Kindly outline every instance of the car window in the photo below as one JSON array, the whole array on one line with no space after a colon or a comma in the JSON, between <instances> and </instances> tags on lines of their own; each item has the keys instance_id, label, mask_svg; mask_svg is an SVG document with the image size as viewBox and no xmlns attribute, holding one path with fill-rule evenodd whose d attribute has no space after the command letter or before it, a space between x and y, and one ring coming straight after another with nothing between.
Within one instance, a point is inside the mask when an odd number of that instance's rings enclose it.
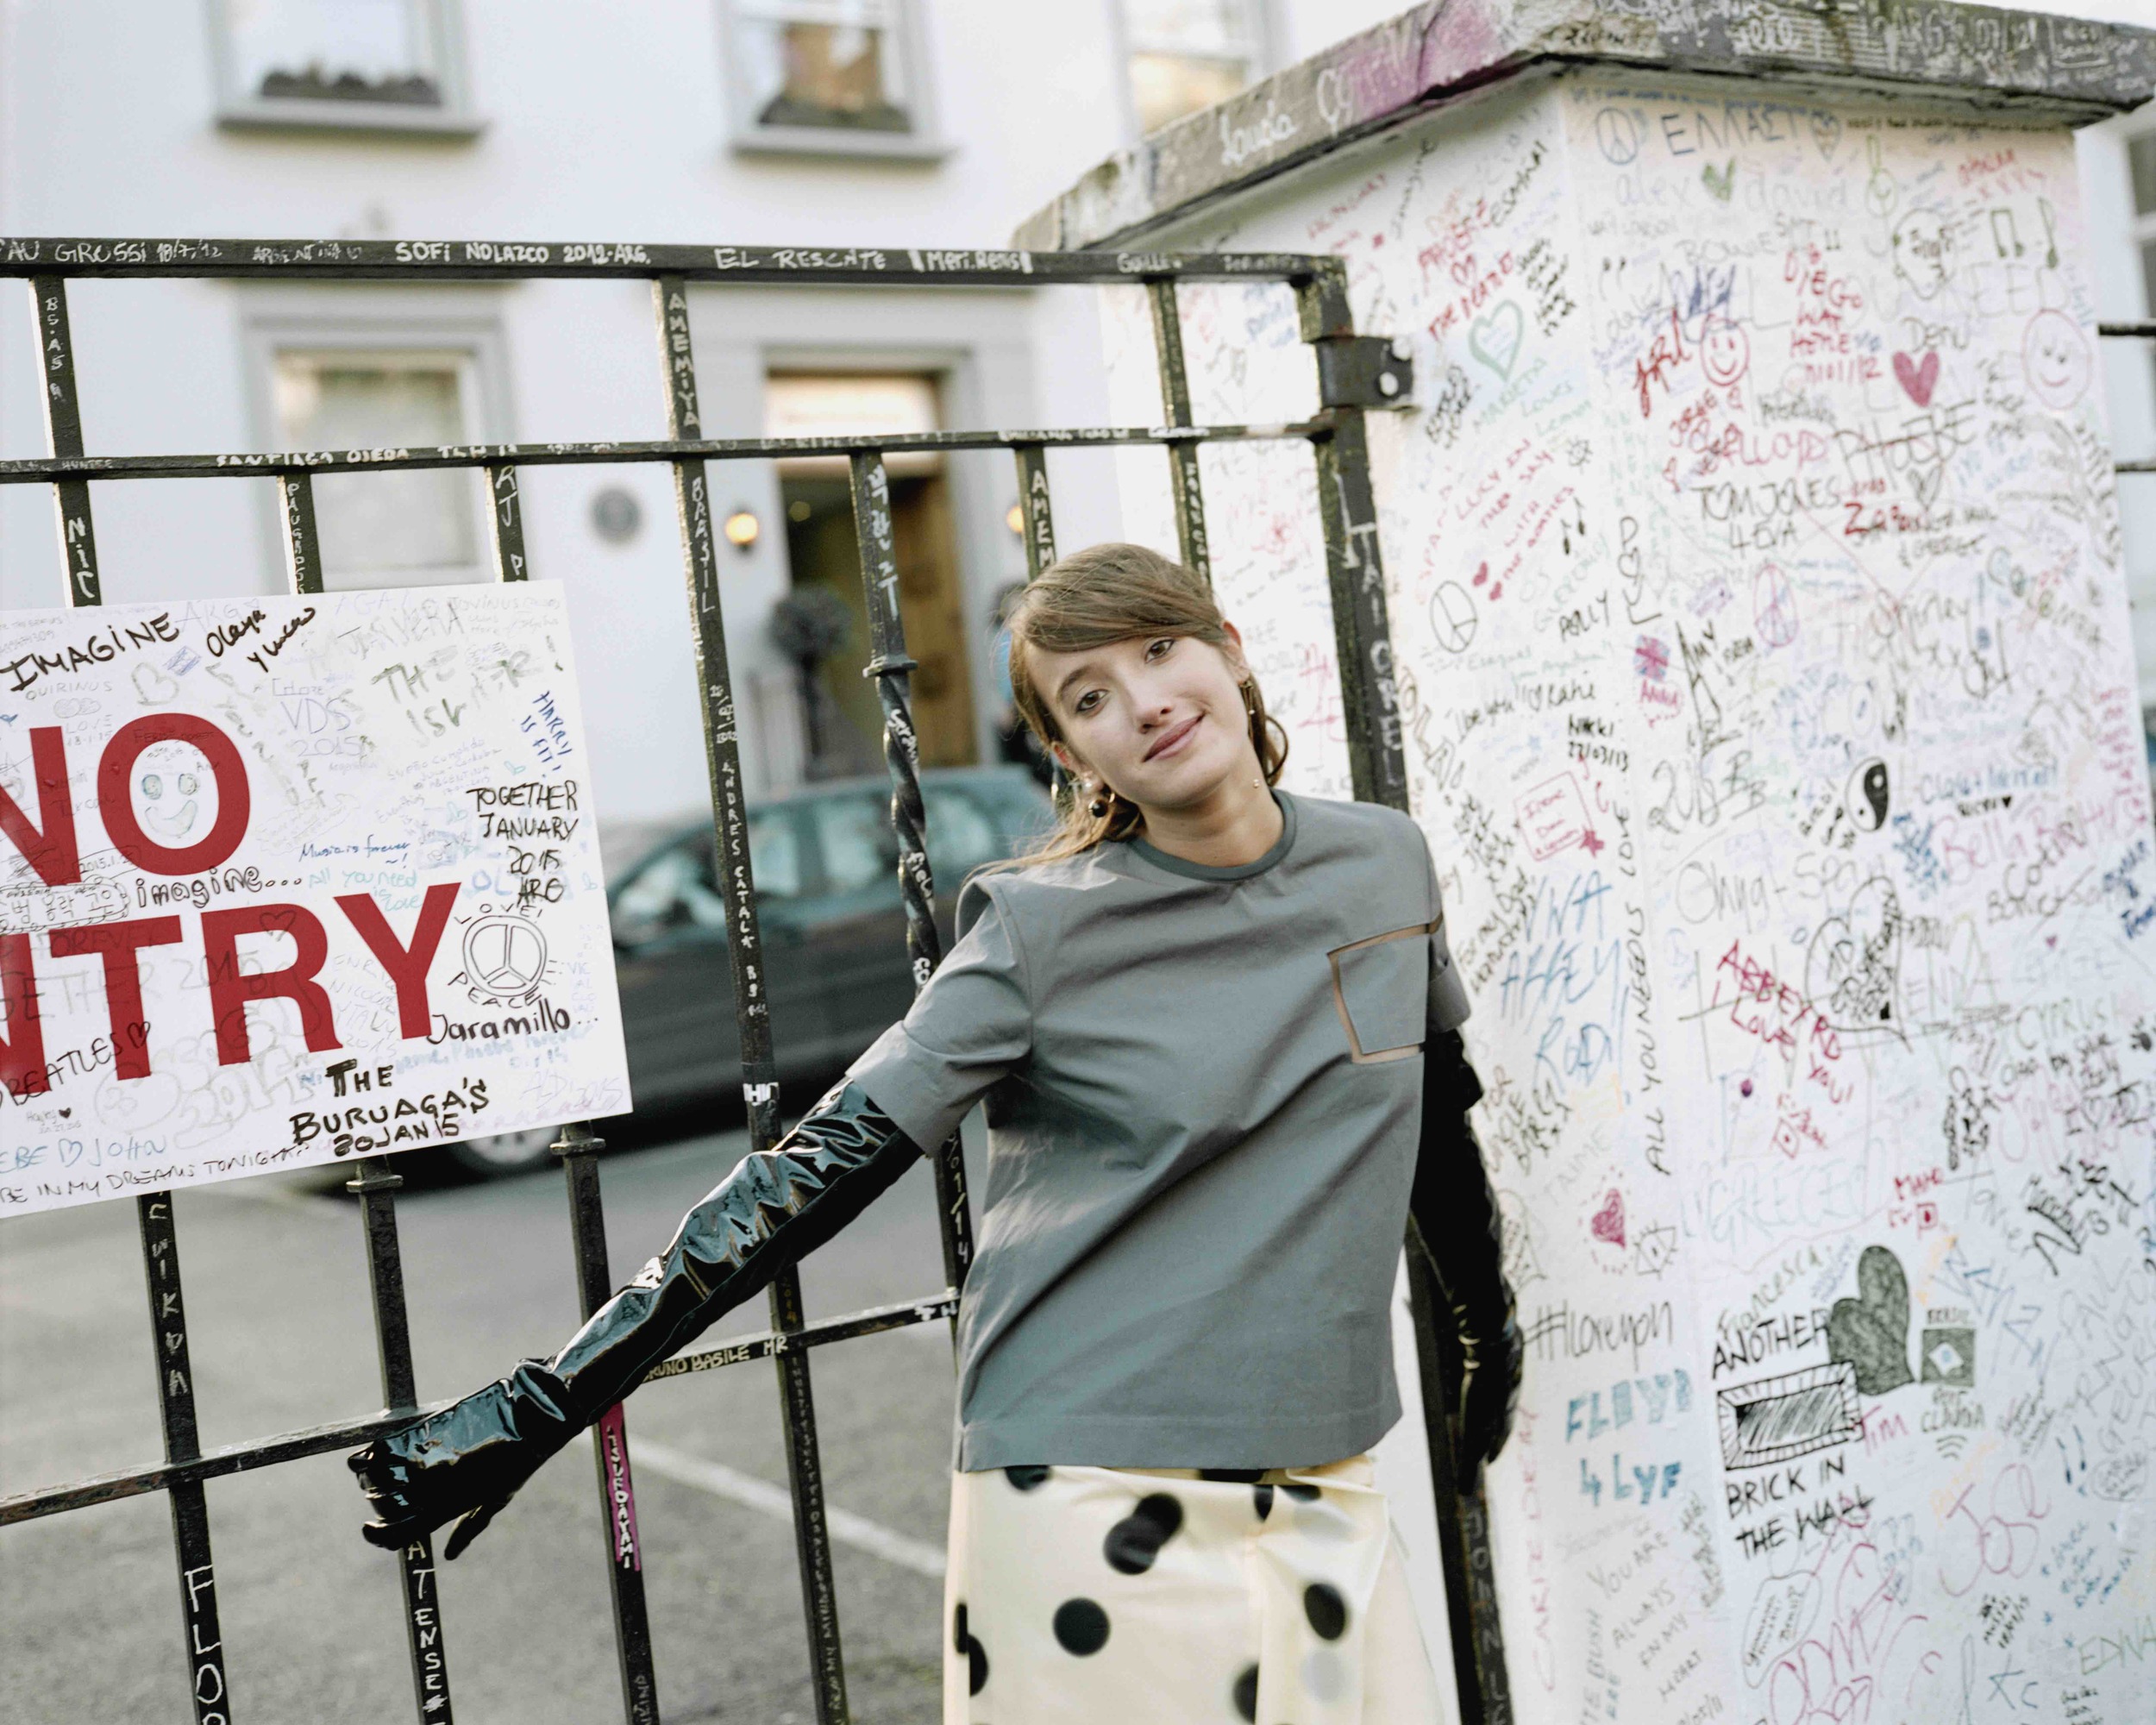
<instances>
[{"instance_id":1,"label":"car window","mask_svg":"<svg viewBox=\"0 0 2156 1725\"><path fill-rule=\"evenodd\" d=\"M799 825L788 814L776 810L750 816L748 823L749 860L758 898L790 899L801 895L804 862Z\"/></svg>"},{"instance_id":2,"label":"car window","mask_svg":"<svg viewBox=\"0 0 2156 1725\"><path fill-rule=\"evenodd\" d=\"M849 796L819 799L810 805L824 863L828 888L834 894L853 894L876 884L887 883L894 898L897 894L896 871L898 848L884 803L875 796Z\"/></svg>"},{"instance_id":3,"label":"car window","mask_svg":"<svg viewBox=\"0 0 2156 1725\"><path fill-rule=\"evenodd\" d=\"M693 839L672 845L655 856L624 886L616 898L611 913L615 936L625 944L633 945L649 940L666 930L686 927L724 928L726 919L724 903L714 888L707 863L698 855Z\"/></svg>"},{"instance_id":4,"label":"car window","mask_svg":"<svg viewBox=\"0 0 2156 1725\"><path fill-rule=\"evenodd\" d=\"M726 906L713 869L713 836L706 831L690 835L658 853L624 886L614 900L611 914L616 938L632 946L669 929L708 928L724 932L727 925ZM758 902L799 898L803 886L802 848L797 823L780 811L750 815L748 826L750 862Z\"/></svg>"},{"instance_id":5,"label":"car window","mask_svg":"<svg viewBox=\"0 0 2156 1725\"><path fill-rule=\"evenodd\" d=\"M1003 841L994 824L972 794L956 787L924 787L924 796L927 829L927 850L933 881L939 894L956 893L970 870L1004 855Z\"/></svg>"}]
</instances>

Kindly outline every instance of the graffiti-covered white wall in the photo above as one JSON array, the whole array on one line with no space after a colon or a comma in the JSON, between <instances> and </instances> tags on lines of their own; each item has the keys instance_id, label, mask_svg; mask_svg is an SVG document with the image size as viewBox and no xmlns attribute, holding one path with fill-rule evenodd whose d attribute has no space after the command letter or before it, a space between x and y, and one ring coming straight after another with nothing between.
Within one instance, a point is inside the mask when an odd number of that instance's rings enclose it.
<instances>
[{"instance_id":1,"label":"graffiti-covered white wall","mask_svg":"<svg viewBox=\"0 0 2156 1725\"><path fill-rule=\"evenodd\" d=\"M2150 1457L2156 1446L2156 862L2071 137L2064 129L1748 82L1601 72L1497 92L1300 171L1148 242L1316 249L1348 261L1359 327L1414 342L1418 405L1372 425L1412 798L1439 861L1454 947L1476 1003L1466 1034L1489 1092L1476 1119L1501 1199L1530 1362L1518 1428L1489 1487L1514 1701L1526 1722L2147 1720L2156 1681ZM1308 455L1221 444L1203 451L1216 578L1296 739L1291 784L1345 795L1345 768ZM1182 289L1199 419L1283 419L1311 404L1310 363L1278 291ZM1133 292L1109 307L1121 410L1158 412L1144 304ZM1159 455L1135 451L1122 478L1132 535L1175 544Z\"/></svg>"}]
</instances>

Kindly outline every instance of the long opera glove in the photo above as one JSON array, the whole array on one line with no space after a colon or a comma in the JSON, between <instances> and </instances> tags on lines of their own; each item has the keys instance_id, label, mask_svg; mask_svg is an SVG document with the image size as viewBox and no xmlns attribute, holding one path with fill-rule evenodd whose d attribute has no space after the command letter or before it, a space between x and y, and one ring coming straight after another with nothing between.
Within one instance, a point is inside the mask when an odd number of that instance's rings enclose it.
<instances>
[{"instance_id":1,"label":"long opera glove","mask_svg":"<svg viewBox=\"0 0 2156 1725\"><path fill-rule=\"evenodd\" d=\"M1432 1032L1426 1043L1423 1126L1411 1204L1412 1230L1438 1280L1461 1342L1466 1369L1455 1428L1459 1435L1458 1474L1465 1484L1478 1466L1499 1454L1509 1433L1525 1358L1512 1289L1501 1268L1501 1231L1495 1195L1466 1112L1483 1093L1457 1031Z\"/></svg>"},{"instance_id":2,"label":"long opera glove","mask_svg":"<svg viewBox=\"0 0 2156 1725\"><path fill-rule=\"evenodd\" d=\"M461 1516L444 1557L455 1558L537 1468L638 1384L648 1372L847 1226L922 1153L858 1086L842 1082L771 1149L748 1156L684 1218L671 1244L610 1299L550 1360L528 1359L504 1377L398 1431L376 1440L347 1458L378 1517L361 1529L370 1542L393 1549Z\"/></svg>"}]
</instances>

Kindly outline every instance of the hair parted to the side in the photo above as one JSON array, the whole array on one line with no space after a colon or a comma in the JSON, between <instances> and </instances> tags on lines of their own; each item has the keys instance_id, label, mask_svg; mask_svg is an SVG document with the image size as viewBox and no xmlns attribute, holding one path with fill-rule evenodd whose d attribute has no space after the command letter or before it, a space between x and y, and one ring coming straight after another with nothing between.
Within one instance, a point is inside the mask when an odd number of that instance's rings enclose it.
<instances>
[{"instance_id":1,"label":"hair parted to the side","mask_svg":"<svg viewBox=\"0 0 2156 1725\"><path fill-rule=\"evenodd\" d=\"M1157 634L1196 638L1232 655L1236 651L1223 627L1224 618L1207 584L1192 570L1147 547L1106 542L1060 558L1025 586L1008 620L1011 640L1009 668L1014 704L1044 747L1063 739L1032 673L1032 654L1081 652L1135 637ZM1139 808L1119 796L1109 795L1105 813L1095 816L1081 794L1060 799L1056 825L1035 849L1002 866L1019 869L1076 856L1104 842L1128 838L1144 826ZM1254 674L1241 685L1252 743L1267 785L1277 784L1288 756L1288 739L1283 728L1268 715Z\"/></svg>"}]
</instances>

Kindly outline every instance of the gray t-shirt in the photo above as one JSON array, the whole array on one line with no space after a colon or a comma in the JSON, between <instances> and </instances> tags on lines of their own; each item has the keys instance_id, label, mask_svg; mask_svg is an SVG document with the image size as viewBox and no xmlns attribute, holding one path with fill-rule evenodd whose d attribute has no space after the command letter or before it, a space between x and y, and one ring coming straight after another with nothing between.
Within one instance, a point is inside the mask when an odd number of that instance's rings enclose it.
<instances>
[{"instance_id":1,"label":"gray t-shirt","mask_svg":"<svg viewBox=\"0 0 2156 1725\"><path fill-rule=\"evenodd\" d=\"M960 939L909 1013L855 1063L849 1076L923 1147L941 1144L977 1099L987 1099L988 1167L975 1261L962 1301L956 1467L972 1471L1018 1464L1235 1467L1318 1465L1363 1451L1400 1417L1390 1342L1390 1306L1419 1145L1425 1028L1457 1026L1470 1009L1445 939L1435 873L1420 828L1386 807L1275 794L1285 827L1269 854L1240 868L1198 866L1132 840L1052 864L975 878L961 894Z\"/></svg>"}]
</instances>

